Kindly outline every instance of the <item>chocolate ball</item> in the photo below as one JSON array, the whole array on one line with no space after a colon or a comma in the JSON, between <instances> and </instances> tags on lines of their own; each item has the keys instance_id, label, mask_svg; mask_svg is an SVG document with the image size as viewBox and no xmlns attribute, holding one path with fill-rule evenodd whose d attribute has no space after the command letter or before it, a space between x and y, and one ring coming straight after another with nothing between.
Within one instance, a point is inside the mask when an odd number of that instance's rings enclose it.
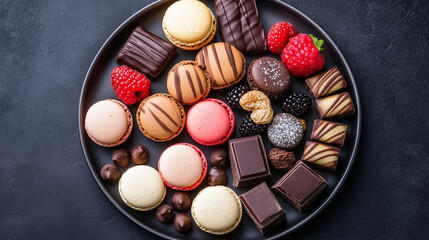
<instances>
[{"instance_id":1,"label":"chocolate ball","mask_svg":"<svg viewBox=\"0 0 429 240\"><path fill-rule=\"evenodd\" d=\"M174 219L174 212L172 207L166 204L161 204L157 209L155 214L157 219L162 223L171 223Z\"/></svg>"},{"instance_id":2,"label":"chocolate ball","mask_svg":"<svg viewBox=\"0 0 429 240\"><path fill-rule=\"evenodd\" d=\"M117 148L119 149L115 149L112 153L112 159L113 163L119 167L126 167L130 162L130 156L129 151L125 148Z\"/></svg>"},{"instance_id":3,"label":"chocolate ball","mask_svg":"<svg viewBox=\"0 0 429 240\"><path fill-rule=\"evenodd\" d=\"M272 166L276 169L280 171L287 171L293 167L296 162L296 160L293 152L292 151L288 151L278 148L274 147L269 151L268 158Z\"/></svg>"},{"instance_id":4,"label":"chocolate ball","mask_svg":"<svg viewBox=\"0 0 429 240\"><path fill-rule=\"evenodd\" d=\"M174 225L175 230L181 233L185 233L190 231L192 228L192 223L191 219L187 214L183 213L180 213L175 216L173 225Z\"/></svg>"},{"instance_id":5,"label":"chocolate ball","mask_svg":"<svg viewBox=\"0 0 429 240\"><path fill-rule=\"evenodd\" d=\"M210 162L213 167L217 167L226 168L228 164L228 153L226 149L224 148L218 148L213 150L210 158Z\"/></svg>"},{"instance_id":6,"label":"chocolate ball","mask_svg":"<svg viewBox=\"0 0 429 240\"><path fill-rule=\"evenodd\" d=\"M211 168L208 174L208 185L212 186L219 185L226 185L227 183L227 176L225 170L221 168L217 167L212 167L214 168Z\"/></svg>"},{"instance_id":7,"label":"chocolate ball","mask_svg":"<svg viewBox=\"0 0 429 240\"><path fill-rule=\"evenodd\" d=\"M112 164L108 164L104 166L103 167L100 174L103 180L108 183L113 183L119 180L120 176L120 172L118 167Z\"/></svg>"},{"instance_id":8,"label":"chocolate ball","mask_svg":"<svg viewBox=\"0 0 429 240\"><path fill-rule=\"evenodd\" d=\"M185 211L191 208L192 201L188 193L182 192L175 192L172 198L172 205L174 208L175 209L179 211Z\"/></svg>"},{"instance_id":9,"label":"chocolate ball","mask_svg":"<svg viewBox=\"0 0 429 240\"><path fill-rule=\"evenodd\" d=\"M136 164L143 164L147 162L149 157L149 153L148 150L145 146L139 145L137 145L133 147L131 151L131 160Z\"/></svg>"}]
</instances>

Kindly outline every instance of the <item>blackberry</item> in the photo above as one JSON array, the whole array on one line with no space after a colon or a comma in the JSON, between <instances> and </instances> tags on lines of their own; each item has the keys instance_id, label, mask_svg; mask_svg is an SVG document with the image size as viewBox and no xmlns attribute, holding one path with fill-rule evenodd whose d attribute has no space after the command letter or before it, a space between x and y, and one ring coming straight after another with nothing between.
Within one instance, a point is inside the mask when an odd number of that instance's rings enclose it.
<instances>
[{"instance_id":1,"label":"blackberry","mask_svg":"<svg viewBox=\"0 0 429 240\"><path fill-rule=\"evenodd\" d=\"M294 91L292 91L287 94L285 100L281 103L281 107L286 113L290 113L298 117L302 115L310 109L312 102L311 98L306 94L302 92Z\"/></svg>"},{"instance_id":2,"label":"blackberry","mask_svg":"<svg viewBox=\"0 0 429 240\"><path fill-rule=\"evenodd\" d=\"M239 103L239 101L242 95L243 95L249 91L249 87L246 85L241 85L234 87L228 94L226 100L226 102L231 108L236 109L240 109L241 107Z\"/></svg>"},{"instance_id":3,"label":"blackberry","mask_svg":"<svg viewBox=\"0 0 429 240\"><path fill-rule=\"evenodd\" d=\"M268 125L263 124L257 125L259 124L254 123L250 117L250 114L248 114L243 120L240 126L239 132L243 137L248 136L259 135L263 133L266 130L267 126Z\"/></svg>"}]
</instances>

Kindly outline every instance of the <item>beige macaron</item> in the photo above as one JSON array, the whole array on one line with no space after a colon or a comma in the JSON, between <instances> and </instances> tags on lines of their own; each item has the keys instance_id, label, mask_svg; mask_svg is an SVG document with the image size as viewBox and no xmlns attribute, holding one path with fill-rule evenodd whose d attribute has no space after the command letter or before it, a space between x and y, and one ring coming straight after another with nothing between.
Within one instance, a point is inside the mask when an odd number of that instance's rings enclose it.
<instances>
[{"instance_id":1,"label":"beige macaron","mask_svg":"<svg viewBox=\"0 0 429 240\"><path fill-rule=\"evenodd\" d=\"M209 186L200 191L193 201L191 211L194 220L198 227L204 231L212 234L219 235L225 234L230 232L236 228L240 222L242 217L242 206L238 196L232 189L224 186Z\"/></svg>"},{"instance_id":2,"label":"beige macaron","mask_svg":"<svg viewBox=\"0 0 429 240\"><path fill-rule=\"evenodd\" d=\"M160 175L157 170L151 167L144 165L139 165L130 168L123 174L119 182L119 192L122 199L128 206L136 210L143 211L148 211L155 208L162 202L165 197L166 193L166 188L164 183L162 180Z\"/></svg>"},{"instance_id":3,"label":"beige macaron","mask_svg":"<svg viewBox=\"0 0 429 240\"><path fill-rule=\"evenodd\" d=\"M171 42L178 47L185 50L196 50L208 44L214 37L216 30L216 20L212 12L206 5L199 1L195 0L180 0L170 6L165 13L162 24L163 26L163 30L167 38Z\"/></svg>"},{"instance_id":4,"label":"beige macaron","mask_svg":"<svg viewBox=\"0 0 429 240\"><path fill-rule=\"evenodd\" d=\"M104 147L113 147L121 144L128 139L132 130L133 124L132 116L127 106L121 102L113 99L106 99L98 102L92 105L86 113L85 122L85 129L89 137L97 144Z\"/></svg>"}]
</instances>

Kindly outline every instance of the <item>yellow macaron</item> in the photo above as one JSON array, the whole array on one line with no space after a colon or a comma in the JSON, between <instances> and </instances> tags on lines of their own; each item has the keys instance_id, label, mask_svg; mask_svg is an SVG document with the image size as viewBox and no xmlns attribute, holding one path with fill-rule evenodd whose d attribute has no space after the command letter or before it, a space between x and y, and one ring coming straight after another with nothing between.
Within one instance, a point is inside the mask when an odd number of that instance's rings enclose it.
<instances>
[{"instance_id":1,"label":"yellow macaron","mask_svg":"<svg viewBox=\"0 0 429 240\"><path fill-rule=\"evenodd\" d=\"M212 12L206 5L199 1L195 0L180 0L171 5L167 10L163 18L163 30L167 38L176 46L185 50L197 50L208 44L214 37L216 30L216 20Z\"/></svg>"}]
</instances>

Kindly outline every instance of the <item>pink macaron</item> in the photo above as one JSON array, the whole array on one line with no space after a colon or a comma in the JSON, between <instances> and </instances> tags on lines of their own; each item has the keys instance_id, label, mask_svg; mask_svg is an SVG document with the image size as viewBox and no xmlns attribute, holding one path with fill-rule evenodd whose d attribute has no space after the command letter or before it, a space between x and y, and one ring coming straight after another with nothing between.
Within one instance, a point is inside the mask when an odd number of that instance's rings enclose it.
<instances>
[{"instance_id":1,"label":"pink macaron","mask_svg":"<svg viewBox=\"0 0 429 240\"><path fill-rule=\"evenodd\" d=\"M191 107L191 108L188 112L188 116L186 122L186 127L189 134L197 143L208 146L220 145L226 142L232 134L235 126L235 118L233 113L227 104L217 99L210 99L212 98L203 100Z\"/></svg>"}]
</instances>

